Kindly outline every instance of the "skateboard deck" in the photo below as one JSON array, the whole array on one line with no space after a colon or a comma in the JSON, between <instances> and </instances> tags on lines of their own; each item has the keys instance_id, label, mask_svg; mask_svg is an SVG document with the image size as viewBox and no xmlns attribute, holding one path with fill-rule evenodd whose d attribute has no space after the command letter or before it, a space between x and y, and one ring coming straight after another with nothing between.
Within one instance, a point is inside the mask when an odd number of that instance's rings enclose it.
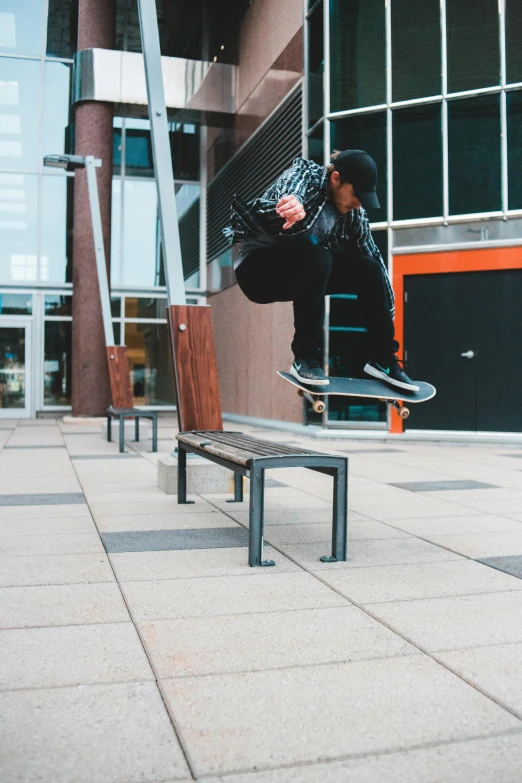
<instances>
[{"instance_id":1,"label":"skateboard deck","mask_svg":"<svg viewBox=\"0 0 522 783\"><path fill-rule=\"evenodd\" d=\"M399 403L420 403L428 400L435 396L436 390L433 385L423 382L415 382L420 387L418 391L410 391L392 386L378 379L329 377L329 385L307 385L302 383L289 373L282 371L278 371L278 375L297 388L300 394L308 399L312 404L315 412L320 413L324 411L325 405L321 397L332 395L375 398L394 405L403 419L409 415L409 409Z\"/></svg>"}]
</instances>

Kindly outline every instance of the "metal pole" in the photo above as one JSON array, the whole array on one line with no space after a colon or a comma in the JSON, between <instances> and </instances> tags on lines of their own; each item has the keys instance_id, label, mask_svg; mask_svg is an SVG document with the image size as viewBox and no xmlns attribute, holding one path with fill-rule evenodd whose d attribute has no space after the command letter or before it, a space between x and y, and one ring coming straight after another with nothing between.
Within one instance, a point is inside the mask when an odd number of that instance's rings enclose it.
<instances>
[{"instance_id":1,"label":"metal pole","mask_svg":"<svg viewBox=\"0 0 522 783\"><path fill-rule=\"evenodd\" d=\"M144 59L154 165L158 197L158 206L168 300L170 305L186 304L182 263L173 174L161 64L160 43L155 0L138 0L138 5L142 46Z\"/></svg>"},{"instance_id":2,"label":"metal pole","mask_svg":"<svg viewBox=\"0 0 522 783\"><path fill-rule=\"evenodd\" d=\"M87 176L89 198L95 254L99 287L106 346L115 346L110 302L110 298L104 247L97 181L96 168L101 167L102 161L92 156L85 156L85 165Z\"/></svg>"}]
</instances>

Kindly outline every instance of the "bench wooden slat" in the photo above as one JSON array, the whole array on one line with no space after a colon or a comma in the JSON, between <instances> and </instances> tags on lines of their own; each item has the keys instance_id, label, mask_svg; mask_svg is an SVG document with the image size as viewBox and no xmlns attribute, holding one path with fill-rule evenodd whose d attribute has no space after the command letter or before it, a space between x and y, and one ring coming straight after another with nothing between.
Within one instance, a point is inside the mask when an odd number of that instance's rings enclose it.
<instances>
[{"instance_id":1,"label":"bench wooden slat","mask_svg":"<svg viewBox=\"0 0 522 783\"><path fill-rule=\"evenodd\" d=\"M248 462L257 456L255 452L245 450L226 444L222 444L212 441L210 437L206 437L204 432L200 434L192 433L179 433L176 437L180 442L203 450L210 455L213 455L222 459L229 460L246 468Z\"/></svg>"},{"instance_id":2,"label":"bench wooden slat","mask_svg":"<svg viewBox=\"0 0 522 783\"><path fill-rule=\"evenodd\" d=\"M244 435L241 433L233 433L209 431L198 431L198 435L215 441L251 451L259 455L270 456L270 455L297 454L309 455L318 454L318 452L302 449L298 447L294 448L281 444L269 441L264 441Z\"/></svg>"}]
</instances>

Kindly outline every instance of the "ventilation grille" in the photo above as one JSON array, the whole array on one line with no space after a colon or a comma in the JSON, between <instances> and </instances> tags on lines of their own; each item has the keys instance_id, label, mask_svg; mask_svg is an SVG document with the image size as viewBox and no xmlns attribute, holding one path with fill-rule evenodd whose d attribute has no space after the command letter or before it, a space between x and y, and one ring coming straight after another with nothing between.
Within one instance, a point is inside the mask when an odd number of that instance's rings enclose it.
<instances>
[{"instance_id":1,"label":"ventilation grille","mask_svg":"<svg viewBox=\"0 0 522 783\"><path fill-rule=\"evenodd\" d=\"M199 197L190 207L183 216L179 222L180 241L181 247L184 280L188 278L199 269L200 242L199 239L199 212L200 202Z\"/></svg>"},{"instance_id":2,"label":"ventilation grille","mask_svg":"<svg viewBox=\"0 0 522 783\"><path fill-rule=\"evenodd\" d=\"M230 246L222 233L222 229L230 222L230 205L235 192L245 199L249 200L260 196L290 164L294 158L302 155L302 90L300 86L279 107L253 136L234 156L209 184L207 194L207 260L211 261Z\"/></svg>"}]
</instances>

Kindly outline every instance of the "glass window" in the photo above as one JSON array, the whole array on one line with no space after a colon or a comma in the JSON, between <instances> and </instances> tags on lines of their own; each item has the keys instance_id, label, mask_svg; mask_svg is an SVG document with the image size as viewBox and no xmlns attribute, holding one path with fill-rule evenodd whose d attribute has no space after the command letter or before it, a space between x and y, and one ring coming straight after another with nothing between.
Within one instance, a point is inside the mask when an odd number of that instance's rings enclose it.
<instances>
[{"instance_id":1,"label":"glass window","mask_svg":"<svg viewBox=\"0 0 522 783\"><path fill-rule=\"evenodd\" d=\"M377 191L378 197L381 205L381 209L369 211L370 220L375 221L385 220L387 215L387 186L386 123L386 112L382 111L368 114L352 116L336 120L331 122L331 150L360 149L367 151L374 159L377 165L379 173Z\"/></svg>"},{"instance_id":2,"label":"glass window","mask_svg":"<svg viewBox=\"0 0 522 783\"><path fill-rule=\"evenodd\" d=\"M332 112L386 103L386 59L385 4L384 0L330 0L330 108Z\"/></svg>"},{"instance_id":3,"label":"glass window","mask_svg":"<svg viewBox=\"0 0 522 783\"><path fill-rule=\"evenodd\" d=\"M442 136L441 127L441 104L429 104L393 111L393 219L397 220L441 216L443 212Z\"/></svg>"},{"instance_id":4,"label":"glass window","mask_svg":"<svg viewBox=\"0 0 522 783\"><path fill-rule=\"evenodd\" d=\"M498 0L452 0L446 3L447 37L448 92L458 92L500 84L499 23Z\"/></svg>"},{"instance_id":5,"label":"glass window","mask_svg":"<svg viewBox=\"0 0 522 783\"><path fill-rule=\"evenodd\" d=\"M34 282L38 279L37 270L37 175L31 175L0 173L0 282L8 283L15 282Z\"/></svg>"},{"instance_id":6,"label":"glass window","mask_svg":"<svg viewBox=\"0 0 522 783\"><path fill-rule=\"evenodd\" d=\"M112 317L117 318L121 318L121 301L122 303L121 297L117 297L111 296L110 300L111 312Z\"/></svg>"},{"instance_id":7,"label":"glass window","mask_svg":"<svg viewBox=\"0 0 522 783\"><path fill-rule=\"evenodd\" d=\"M125 297L125 318L165 319L166 315L167 299L154 297Z\"/></svg>"},{"instance_id":8,"label":"glass window","mask_svg":"<svg viewBox=\"0 0 522 783\"><path fill-rule=\"evenodd\" d=\"M500 115L500 103L498 95L488 95L474 98L448 102L449 199L450 215L496 211L501 209Z\"/></svg>"},{"instance_id":9,"label":"glass window","mask_svg":"<svg viewBox=\"0 0 522 783\"><path fill-rule=\"evenodd\" d=\"M323 122L314 131L313 133L308 136L308 158L312 160L320 165L324 165L324 131Z\"/></svg>"},{"instance_id":10,"label":"glass window","mask_svg":"<svg viewBox=\"0 0 522 783\"><path fill-rule=\"evenodd\" d=\"M71 405L71 357L72 321L45 321L44 332L44 405L59 406Z\"/></svg>"},{"instance_id":11,"label":"glass window","mask_svg":"<svg viewBox=\"0 0 522 783\"><path fill-rule=\"evenodd\" d=\"M42 47L43 0L0 0L0 52L30 55L40 55Z\"/></svg>"},{"instance_id":12,"label":"glass window","mask_svg":"<svg viewBox=\"0 0 522 783\"><path fill-rule=\"evenodd\" d=\"M39 278L42 282L62 283L72 281L72 217L74 180L70 177L55 175L42 176L41 225L41 252Z\"/></svg>"},{"instance_id":13,"label":"glass window","mask_svg":"<svg viewBox=\"0 0 522 783\"><path fill-rule=\"evenodd\" d=\"M324 115L324 97L323 84L324 62L324 41L323 37L324 31L323 3L321 2L313 11L308 20L308 45L309 49L308 76L308 124L310 128Z\"/></svg>"},{"instance_id":14,"label":"glass window","mask_svg":"<svg viewBox=\"0 0 522 783\"><path fill-rule=\"evenodd\" d=\"M149 287L157 285L159 276L157 205L156 183L152 181L129 180L124 180L123 187L123 226L122 249L123 268L121 281L113 278L113 285L118 283L128 286L144 286Z\"/></svg>"},{"instance_id":15,"label":"glass window","mask_svg":"<svg viewBox=\"0 0 522 783\"><path fill-rule=\"evenodd\" d=\"M124 119L125 135L125 173L130 176L143 176L154 177L154 172L150 128L150 124L148 120L131 119Z\"/></svg>"},{"instance_id":16,"label":"glass window","mask_svg":"<svg viewBox=\"0 0 522 783\"><path fill-rule=\"evenodd\" d=\"M522 3L518 0L505 0L506 4L506 75L508 83L515 83L522 82L522 48L520 44L522 37Z\"/></svg>"},{"instance_id":17,"label":"glass window","mask_svg":"<svg viewBox=\"0 0 522 783\"><path fill-rule=\"evenodd\" d=\"M187 180L200 180L200 129L198 125L187 123L171 123L169 133L174 176L176 179Z\"/></svg>"},{"instance_id":18,"label":"glass window","mask_svg":"<svg viewBox=\"0 0 522 783\"><path fill-rule=\"evenodd\" d=\"M121 326L121 322L113 321L113 331L114 335L115 345L121 345L121 337L122 331Z\"/></svg>"},{"instance_id":19,"label":"glass window","mask_svg":"<svg viewBox=\"0 0 522 783\"><path fill-rule=\"evenodd\" d=\"M35 169L40 166L39 153L39 85L40 63L35 61L7 58L0 58L0 168L19 169Z\"/></svg>"},{"instance_id":20,"label":"glass window","mask_svg":"<svg viewBox=\"0 0 522 783\"><path fill-rule=\"evenodd\" d=\"M393 0L391 7L392 33L392 93L393 101L401 101L441 94L441 39L440 16L440 0L422 0L422 13L419 13L419 0Z\"/></svg>"},{"instance_id":21,"label":"glass window","mask_svg":"<svg viewBox=\"0 0 522 783\"><path fill-rule=\"evenodd\" d=\"M112 183L111 210L111 240L110 263L111 285L114 286L121 284L122 278L122 272L121 267L122 263L121 254L121 236L122 228L121 224L122 206L122 180L118 178L113 178Z\"/></svg>"},{"instance_id":22,"label":"glass window","mask_svg":"<svg viewBox=\"0 0 522 783\"><path fill-rule=\"evenodd\" d=\"M507 92L507 126L508 152L508 209L522 209L522 91Z\"/></svg>"},{"instance_id":23,"label":"glass window","mask_svg":"<svg viewBox=\"0 0 522 783\"><path fill-rule=\"evenodd\" d=\"M44 132L43 154L58 154L71 151L74 147L69 138L70 133L69 118L69 100L71 69L69 65L62 63L46 62L45 68L44 115Z\"/></svg>"},{"instance_id":24,"label":"glass window","mask_svg":"<svg viewBox=\"0 0 522 783\"><path fill-rule=\"evenodd\" d=\"M78 0L49 0L47 30L47 55L57 57L72 58L76 50L77 40L78 14Z\"/></svg>"},{"instance_id":25,"label":"glass window","mask_svg":"<svg viewBox=\"0 0 522 783\"><path fill-rule=\"evenodd\" d=\"M60 295L46 295L44 302L45 315L58 316L72 316L72 296L59 294Z\"/></svg>"},{"instance_id":26,"label":"glass window","mask_svg":"<svg viewBox=\"0 0 522 783\"><path fill-rule=\"evenodd\" d=\"M144 322L134 323L125 322L125 342L127 346L135 405L174 405L173 381L167 324L149 323Z\"/></svg>"},{"instance_id":27,"label":"glass window","mask_svg":"<svg viewBox=\"0 0 522 783\"><path fill-rule=\"evenodd\" d=\"M32 315L32 294L20 294L0 293L0 315Z\"/></svg>"}]
</instances>

